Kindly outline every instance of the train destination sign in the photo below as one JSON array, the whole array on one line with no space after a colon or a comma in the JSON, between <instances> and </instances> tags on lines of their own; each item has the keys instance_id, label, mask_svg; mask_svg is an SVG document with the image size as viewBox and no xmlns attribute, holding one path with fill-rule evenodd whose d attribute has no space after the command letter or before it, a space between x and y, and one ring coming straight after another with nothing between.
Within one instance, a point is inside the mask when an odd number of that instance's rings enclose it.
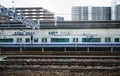
<instances>
[{"instance_id":1,"label":"train destination sign","mask_svg":"<svg viewBox=\"0 0 120 76\"><path fill-rule=\"evenodd\" d=\"M37 22L27 19L23 16L20 14L18 14L14 11L8 8L3 7L5 6L0 5L0 13L4 15L17 20L21 22L27 26L30 27L37 29L39 29L39 24Z\"/></svg>"}]
</instances>

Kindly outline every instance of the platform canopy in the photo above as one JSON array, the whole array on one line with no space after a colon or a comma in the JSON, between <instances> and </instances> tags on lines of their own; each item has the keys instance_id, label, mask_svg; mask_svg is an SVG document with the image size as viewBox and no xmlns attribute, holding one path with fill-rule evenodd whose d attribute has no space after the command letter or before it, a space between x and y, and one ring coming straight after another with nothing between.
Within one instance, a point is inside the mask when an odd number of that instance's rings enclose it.
<instances>
[{"instance_id":1,"label":"platform canopy","mask_svg":"<svg viewBox=\"0 0 120 76\"><path fill-rule=\"evenodd\" d=\"M2 16L6 16L10 18L12 18L16 20L21 22L21 23L25 24L26 27L31 27L35 29L39 29L40 26L39 26L38 22L36 22L32 20L26 19L23 15L19 14L18 14L13 10L9 8L3 7L5 6L0 5L0 13Z\"/></svg>"}]
</instances>

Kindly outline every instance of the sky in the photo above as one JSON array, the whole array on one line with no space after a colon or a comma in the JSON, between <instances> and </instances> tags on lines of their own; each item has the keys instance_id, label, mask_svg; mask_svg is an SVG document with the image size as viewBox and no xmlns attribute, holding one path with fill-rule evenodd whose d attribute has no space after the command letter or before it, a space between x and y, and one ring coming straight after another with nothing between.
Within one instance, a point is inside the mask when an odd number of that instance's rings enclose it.
<instances>
[{"instance_id":1,"label":"sky","mask_svg":"<svg viewBox=\"0 0 120 76\"><path fill-rule=\"evenodd\" d=\"M71 20L71 10L72 6L111 6L113 0L14 0L14 2L13 4L12 2L13 0L0 0L0 4L6 7L42 7L50 11L50 12L54 12L55 14L55 16L61 16L65 18L65 20ZM120 0L116 0L118 1Z\"/></svg>"}]
</instances>

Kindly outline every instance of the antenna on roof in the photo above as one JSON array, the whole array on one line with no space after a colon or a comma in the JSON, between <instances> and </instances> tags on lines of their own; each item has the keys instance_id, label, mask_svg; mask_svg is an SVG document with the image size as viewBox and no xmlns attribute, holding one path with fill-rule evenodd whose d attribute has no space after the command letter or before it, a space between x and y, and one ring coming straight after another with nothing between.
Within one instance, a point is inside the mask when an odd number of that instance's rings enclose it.
<instances>
[{"instance_id":1,"label":"antenna on roof","mask_svg":"<svg viewBox=\"0 0 120 76\"><path fill-rule=\"evenodd\" d=\"M56 27L57 25L57 17L54 17L55 25Z\"/></svg>"}]
</instances>

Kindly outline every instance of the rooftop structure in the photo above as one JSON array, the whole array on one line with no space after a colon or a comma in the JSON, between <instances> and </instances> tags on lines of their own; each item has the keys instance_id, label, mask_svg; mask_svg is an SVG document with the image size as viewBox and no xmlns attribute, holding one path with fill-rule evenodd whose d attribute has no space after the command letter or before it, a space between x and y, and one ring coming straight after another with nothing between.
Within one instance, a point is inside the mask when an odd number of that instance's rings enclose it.
<instances>
[{"instance_id":1,"label":"rooftop structure","mask_svg":"<svg viewBox=\"0 0 120 76\"><path fill-rule=\"evenodd\" d=\"M97 29L104 28L120 28L120 21L116 21L109 20L105 21L57 21L55 26L55 21L41 21L40 24L40 29L86 29L99 28ZM0 25L0 29L31 29L31 27L25 27L23 23L22 25L21 22L1 22Z\"/></svg>"}]
</instances>

